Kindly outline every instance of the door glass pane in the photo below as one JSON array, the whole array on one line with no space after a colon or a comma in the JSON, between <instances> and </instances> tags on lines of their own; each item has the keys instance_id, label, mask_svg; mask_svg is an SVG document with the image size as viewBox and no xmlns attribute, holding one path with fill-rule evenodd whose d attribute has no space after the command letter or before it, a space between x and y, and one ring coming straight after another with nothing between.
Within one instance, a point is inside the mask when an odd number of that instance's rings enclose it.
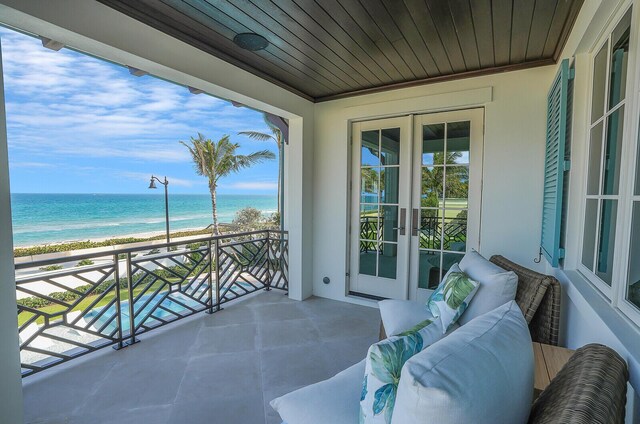
<instances>
[{"instance_id":1,"label":"door glass pane","mask_svg":"<svg viewBox=\"0 0 640 424\"><path fill-rule=\"evenodd\" d=\"M380 164L379 155L379 130L371 130L369 131L364 131L360 134L362 134L361 160L361 166L377 166Z\"/></svg>"},{"instance_id":2,"label":"door glass pane","mask_svg":"<svg viewBox=\"0 0 640 424\"><path fill-rule=\"evenodd\" d=\"M361 168L361 203L379 203L380 181L379 175L380 173L380 168Z\"/></svg>"},{"instance_id":3,"label":"door glass pane","mask_svg":"<svg viewBox=\"0 0 640 424\"><path fill-rule=\"evenodd\" d=\"M386 167L382 168L380 177L381 185L381 203L398 203L399 179L399 167Z\"/></svg>"},{"instance_id":4,"label":"door glass pane","mask_svg":"<svg viewBox=\"0 0 640 424\"><path fill-rule=\"evenodd\" d=\"M378 257L378 275L379 277L396 279L397 263L397 244L393 243L381 243L380 246L381 248Z\"/></svg>"},{"instance_id":5,"label":"door glass pane","mask_svg":"<svg viewBox=\"0 0 640 424\"><path fill-rule=\"evenodd\" d=\"M445 127L445 124L433 124L429 125L423 125L422 164L424 165L443 164Z\"/></svg>"},{"instance_id":6,"label":"door glass pane","mask_svg":"<svg viewBox=\"0 0 640 424\"><path fill-rule=\"evenodd\" d=\"M435 208L440 207L443 195L443 181L444 167L422 167L421 207L431 207Z\"/></svg>"},{"instance_id":7,"label":"door glass pane","mask_svg":"<svg viewBox=\"0 0 640 424\"><path fill-rule=\"evenodd\" d=\"M362 250L362 242L361 245L360 257L359 266L359 273L365 275L376 276L377 250L377 246L375 243L371 243L371 248L365 249L367 250Z\"/></svg>"},{"instance_id":8,"label":"door glass pane","mask_svg":"<svg viewBox=\"0 0 640 424\"><path fill-rule=\"evenodd\" d=\"M605 94L606 84L607 76L606 78L608 55L608 43L605 43L601 49L597 54L594 61L593 87L592 90L592 102L591 121L592 123L604 115Z\"/></svg>"},{"instance_id":9,"label":"door glass pane","mask_svg":"<svg viewBox=\"0 0 640 424\"><path fill-rule=\"evenodd\" d=\"M446 211L447 213L444 220L443 235L443 250L462 252L466 252L467 224L467 210L461 211L456 214L450 213L456 211Z\"/></svg>"},{"instance_id":10,"label":"door glass pane","mask_svg":"<svg viewBox=\"0 0 640 424\"><path fill-rule=\"evenodd\" d=\"M470 121L465 121L463 122L447 123L447 134L446 149L447 153L446 162L449 164L469 164L470 132Z\"/></svg>"},{"instance_id":11,"label":"door glass pane","mask_svg":"<svg viewBox=\"0 0 640 424\"><path fill-rule=\"evenodd\" d=\"M640 260L637 259L640 258L640 202L634 202L632 223L631 240L629 259L629 270L627 299L636 306L640 308Z\"/></svg>"},{"instance_id":12,"label":"door glass pane","mask_svg":"<svg viewBox=\"0 0 640 424\"><path fill-rule=\"evenodd\" d=\"M428 289L432 290L437 288L447 271L455 264L460 262L464 254L462 254L424 250L421 250L419 256L418 285L419 288Z\"/></svg>"},{"instance_id":13,"label":"door glass pane","mask_svg":"<svg viewBox=\"0 0 640 424\"><path fill-rule=\"evenodd\" d=\"M599 226L599 243L597 265L596 273L606 284L611 285L612 281L614 251L615 243L615 235L617 212L617 200L602 200L601 214Z\"/></svg>"},{"instance_id":14,"label":"door glass pane","mask_svg":"<svg viewBox=\"0 0 640 424\"><path fill-rule=\"evenodd\" d=\"M361 205L360 218L360 238L364 240L378 240L378 230L381 220L378 215L378 205Z\"/></svg>"},{"instance_id":15,"label":"door glass pane","mask_svg":"<svg viewBox=\"0 0 640 424\"><path fill-rule=\"evenodd\" d=\"M639 130L638 139L638 144L636 156L636 168L635 173L636 171L635 186L635 195L640 195L640 132Z\"/></svg>"},{"instance_id":16,"label":"door glass pane","mask_svg":"<svg viewBox=\"0 0 640 424\"><path fill-rule=\"evenodd\" d=\"M441 245L442 212L440 209L421 209L419 236L420 237L419 244L420 248L427 249L440 249Z\"/></svg>"},{"instance_id":17,"label":"door glass pane","mask_svg":"<svg viewBox=\"0 0 640 424\"><path fill-rule=\"evenodd\" d=\"M595 195L599 194L600 182L600 174L602 155L603 122L601 122L591 129L590 142L589 163L587 189L587 194L591 195Z\"/></svg>"},{"instance_id":18,"label":"door glass pane","mask_svg":"<svg viewBox=\"0 0 640 424\"><path fill-rule=\"evenodd\" d=\"M394 228L398 227L398 206L381 206L382 214L382 224L380 230L380 236L382 241L392 241L396 243L398 231Z\"/></svg>"},{"instance_id":19,"label":"door glass pane","mask_svg":"<svg viewBox=\"0 0 640 424\"><path fill-rule=\"evenodd\" d=\"M381 165L399 165L400 145L400 128L392 128L390 129L385 129L381 131Z\"/></svg>"},{"instance_id":20,"label":"door glass pane","mask_svg":"<svg viewBox=\"0 0 640 424\"><path fill-rule=\"evenodd\" d=\"M598 207L598 200L594 199L587 199L586 204L584 231L583 245L582 258L582 262L588 269L593 271L594 264L595 250L596 227Z\"/></svg>"},{"instance_id":21,"label":"door glass pane","mask_svg":"<svg viewBox=\"0 0 640 424\"><path fill-rule=\"evenodd\" d=\"M607 130L607 137L605 151L603 194L608 195L614 195L618 194L618 190L620 174L620 165L622 145L623 126L624 114L624 106L614 112L608 117Z\"/></svg>"},{"instance_id":22,"label":"door glass pane","mask_svg":"<svg viewBox=\"0 0 640 424\"><path fill-rule=\"evenodd\" d=\"M445 208L451 208L466 209L468 205L469 175L468 168L464 166L447 166L446 171L445 198Z\"/></svg>"},{"instance_id":23,"label":"door glass pane","mask_svg":"<svg viewBox=\"0 0 640 424\"><path fill-rule=\"evenodd\" d=\"M609 105L609 110L625 98L629 45L629 41L631 18L631 10L629 10L616 28L612 34L612 50L610 63Z\"/></svg>"}]
</instances>

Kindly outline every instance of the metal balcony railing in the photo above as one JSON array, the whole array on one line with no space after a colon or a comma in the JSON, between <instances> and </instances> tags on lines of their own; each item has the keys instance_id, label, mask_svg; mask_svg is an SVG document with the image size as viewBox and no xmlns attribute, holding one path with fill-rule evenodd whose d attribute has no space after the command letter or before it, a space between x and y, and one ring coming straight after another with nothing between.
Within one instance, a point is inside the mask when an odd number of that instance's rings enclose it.
<instances>
[{"instance_id":1,"label":"metal balcony railing","mask_svg":"<svg viewBox=\"0 0 640 424\"><path fill-rule=\"evenodd\" d=\"M16 264L17 315L19 328L22 375L27 376L107 346L119 349L137 342L138 335L203 311L210 313L217 311L227 302L262 289L288 290L288 232L264 230L211 237L194 238L175 242L128 248Z\"/></svg>"}]
</instances>

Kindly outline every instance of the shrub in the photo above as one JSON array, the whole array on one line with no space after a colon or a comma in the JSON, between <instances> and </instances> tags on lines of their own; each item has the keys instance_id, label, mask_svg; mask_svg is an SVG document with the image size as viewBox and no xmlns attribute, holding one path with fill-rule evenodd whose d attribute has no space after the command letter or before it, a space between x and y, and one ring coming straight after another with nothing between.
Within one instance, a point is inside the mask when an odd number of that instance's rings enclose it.
<instances>
[{"instance_id":1,"label":"shrub","mask_svg":"<svg viewBox=\"0 0 640 424\"><path fill-rule=\"evenodd\" d=\"M44 271L54 271L63 269L63 266L61 265L48 265L50 266L46 266L39 268L39 270Z\"/></svg>"},{"instance_id":2,"label":"shrub","mask_svg":"<svg viewBox=\"0 0 640 424\"><path fill-rule=\"evenodd\" d=\"M74 266L79 267L85 266L92 265L95 263L92 260L88 259L85 259L81 260Z\"/></svg>"}]
</instances>

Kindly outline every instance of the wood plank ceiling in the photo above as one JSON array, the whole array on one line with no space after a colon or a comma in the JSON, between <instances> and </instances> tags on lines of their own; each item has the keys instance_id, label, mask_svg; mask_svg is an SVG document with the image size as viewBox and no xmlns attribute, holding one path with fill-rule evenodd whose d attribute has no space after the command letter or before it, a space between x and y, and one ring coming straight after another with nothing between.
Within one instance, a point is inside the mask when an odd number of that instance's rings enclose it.
<instances>
[{"instance_id":1,"label":"wood plank ceiling","mask_svg":"<svg viewBox=\"0 0 640 424\"><path fill-rule=\"evenodd\" d=\"M321 101L382 90L556 63L584 0L229 0L98 0L103 3L140 21L313 101ZM248 32L264 36L270 43L266 49L253 52L241 48L232 41L236 34Z\"/></svg>"}]
</instances>

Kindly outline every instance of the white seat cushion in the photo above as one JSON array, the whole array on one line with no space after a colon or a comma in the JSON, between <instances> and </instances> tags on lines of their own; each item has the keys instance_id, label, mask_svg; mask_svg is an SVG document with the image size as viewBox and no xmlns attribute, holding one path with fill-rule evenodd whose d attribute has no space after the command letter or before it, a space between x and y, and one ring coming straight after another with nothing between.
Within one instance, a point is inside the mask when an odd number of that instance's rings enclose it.
<instances>
[{"instance_id":1,"label":"white seat cushion","mask_svg":"<svg viewBox=\"0 0 640 424\"><path fill-rule=\"evenodd\" d=\"M382 322L384 326L387 336L395 335L408 330L417 324L425 320L435 318L427 308L424 303L412 301L400 300L393 300L389 299L378 302Z\"/></svg>"},{"instance_id":2,"label":"white seat cushion","mask_svg":"<svg viewBox=\"0 0 640 424\"><path fill-rule=\"evenodd\" d=\"M288 424L354 424L358 423L362 384L365 371L365 360L362 361L346 369L327 380L301 388L275 399L269 402L273 409L277 411L282 419Z\"/></svg>"},{"instance_id":3,"label":"white seat cushion","mask_svg":"<svg viewBox=\"0 0 640 424\"><path fill-rule=\"evenodd\" d=\"M459 264L460 269L472 279L480 284L476 294L466 310L458 320L460 325L464 325L473 319L515 299L517 290L518 280L517 274L512 271L507 271L489 261L475 251L471 251L466 254Z\"/></svg>"},{"instance_id":4,"label":"white seat cushion","mask_svg":"<svg viewBox=\"0 0 640 424\"><path fill-rule=\"evenodd\" d=\"M453 333L420 352L407 361L402 369L392 420L392 424L419 424L423 423L454 424L465 423L484 424L507 423L513 424L526 423L530 410L533 393L534 362L532 344L527 324L517 304L512 301L466 324Z\"/></svg>"}]
</instances>

